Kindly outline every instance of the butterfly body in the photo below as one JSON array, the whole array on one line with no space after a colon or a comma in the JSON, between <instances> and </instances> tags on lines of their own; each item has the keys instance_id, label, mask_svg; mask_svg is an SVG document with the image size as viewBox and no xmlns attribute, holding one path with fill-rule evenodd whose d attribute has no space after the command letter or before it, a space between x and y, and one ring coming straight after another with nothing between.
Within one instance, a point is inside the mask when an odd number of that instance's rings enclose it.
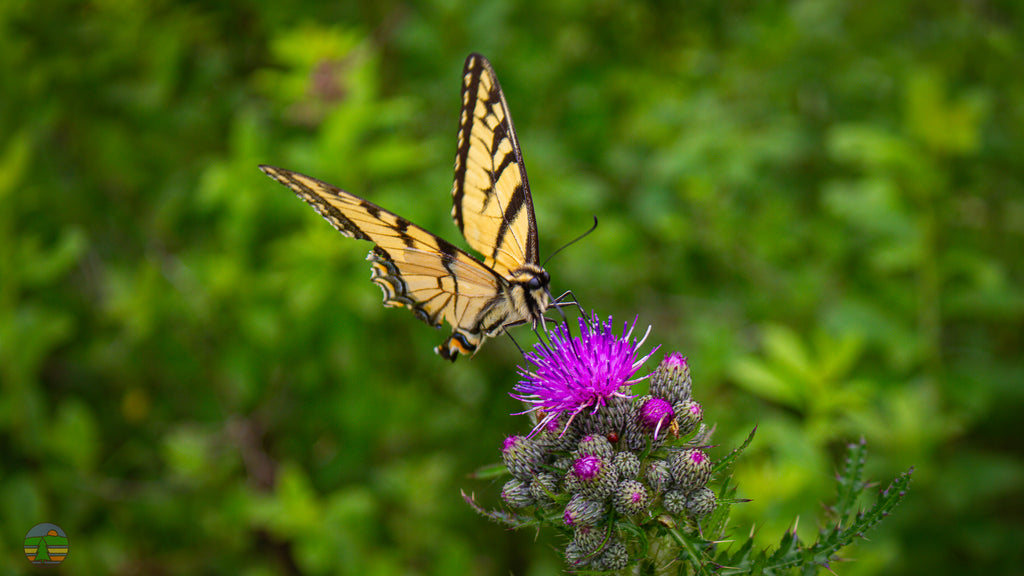
<instances>
[{"instance_id":1,"label":"butterfly body","mask_svg":"<svg viewBox=\"0 0 1024 576\"><path fill-rule=\"evenodd\" d=\"M453 219L471 247L485 256L483 262L438 236L373 203L317 179L282 168L259 166L265 173L291 189L345 236L375 243L367 258L372 263L371 280L382 288L384 306L409 308L418 318L437 328L446 320L453 328L452 334L434 351L453 362L460 354L473 355L486 338L493 337L510 325L543 322L543 314L551 303L548 274L539 263L537 235L532 202L522 158L504 98L491 65L481 55L471 54L465 63L453 190Z\"/></svg>"}]
</instances>

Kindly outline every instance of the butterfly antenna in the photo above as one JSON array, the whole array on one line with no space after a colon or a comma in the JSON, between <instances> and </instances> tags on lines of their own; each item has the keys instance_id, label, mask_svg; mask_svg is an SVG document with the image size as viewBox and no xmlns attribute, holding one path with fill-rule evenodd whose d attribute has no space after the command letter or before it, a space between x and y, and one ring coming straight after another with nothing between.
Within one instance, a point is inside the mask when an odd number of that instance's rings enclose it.
<instances>
[{"instance_id":1,"label":"butterfly antenna","mask_svg":"<svg viewBox=\"0 0 1024 576\"><path fill-rule=\"evenodd\" d=\"M592 227L582 234L556 250L546 259L542 266L546 267L548 262L556 255L566 248L577 242L596 230L598 224L598 220L596 216L594 216L594 221Z\"/></svg>"}]
</instances>

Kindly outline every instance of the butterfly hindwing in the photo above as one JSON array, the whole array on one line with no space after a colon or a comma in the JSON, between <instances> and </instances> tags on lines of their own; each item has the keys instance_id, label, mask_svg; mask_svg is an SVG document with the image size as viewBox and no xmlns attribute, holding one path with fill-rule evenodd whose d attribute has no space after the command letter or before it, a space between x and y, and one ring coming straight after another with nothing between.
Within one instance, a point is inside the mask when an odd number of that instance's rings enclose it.
<instances>
[{"instance_id":1,"label":"butterfly hindwing","mask_svg":"<svg viewBox=\"0 0 1024 576\"><path fill-rule=\"evenodd\" d=\"M424 322L438 328L445 320L455 329L451 337L437 349L446 359L474 352L482 339L505 324L511 309L507 304L508 282L464 251L403 218L370 202L317 179L284 169L261 165L261 170L296 193L345 236L373 242L377 246L367 255L372 264L371 279L383 289L385 306L405 306Z\"/></svg>"},{"instance_id":2,"label":"butterfly hindwing","mask_svg":"<svg viewBox=\"0 0 1024 576\"><path fill-rule=\"evenodd\" d=\"M494 71L487 59L478 54L471 54L464 64L462 91L462 107L460 115L453 189L453 219L471 247L484 255L486 264L504 276L526 263L538 264L538 242L533 205L522 156L505 99Z\"/></svg>"}]
</instances>

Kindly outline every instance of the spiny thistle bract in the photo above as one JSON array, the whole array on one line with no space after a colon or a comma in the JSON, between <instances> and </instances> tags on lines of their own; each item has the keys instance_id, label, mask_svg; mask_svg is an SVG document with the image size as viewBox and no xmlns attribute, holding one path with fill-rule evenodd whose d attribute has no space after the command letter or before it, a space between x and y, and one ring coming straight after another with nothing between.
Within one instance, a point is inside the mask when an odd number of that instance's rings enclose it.
<instances>
[{"instance_id":1,"label":"spiny thistle bract","mask_svg":"<svg viewBox=\"0 0 1024 576\"><path fill-rule=\"evenodd\" d=\"M773 555L755 550L749 541L732 554L718 550L717 540L724 538L730 505L738 501L726 471L754 437L752 432L744 444L714 463L705 450L710 439L701 406L692 397L690 366L682 355L673 351L648 376L636 375L655 350L640 354L646 336L633 338L636 320L616 333L611 318L602 323L593 315L578 320L579 335L573 335L567 322L557 327L523 356L530 367L519 367L521 378L511 396L525 403L534 425L528 435L507 437L501 451L506 471L512 475L501 491L502 500L514 511L484 511L471 496L463 496L481 514L516 528L540 524L554 528L567 538L564 554L570 572L609 572L659 574L699 572L716 573L729 566L732 573L743 573L739 566L755 567L755 554L762 554L782 570L798 566L812 569L837 558L836 553L881 520L902 499L910 473L897 478L869 514L841 517L827 536L807 547L789 532ZM864 466L849 465L847 474L862 491L869 485L858 480ZM650 394L642 397L632 393L632 385L650 378ZM721 484L718 494L707 485L717 476Z\"/></svg>"}]
</instances>

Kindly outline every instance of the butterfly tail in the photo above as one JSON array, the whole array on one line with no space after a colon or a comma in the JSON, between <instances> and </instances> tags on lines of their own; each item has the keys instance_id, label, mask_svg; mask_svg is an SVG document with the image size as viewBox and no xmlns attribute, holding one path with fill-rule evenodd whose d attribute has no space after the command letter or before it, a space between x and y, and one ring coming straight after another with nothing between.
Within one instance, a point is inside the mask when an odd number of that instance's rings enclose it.
<instances>
[{"instance_id":1,"label":"butterfly tail","mask_svg":"<svg viewBox=\"0 0 1024 576\"><path fill-rule=\"evenodd\" d=\"M477 351L479 345L483 339L483 335L466 332L461 330L456 330L440 345L435 348L435 352L443 358L452 362L456 360L460 354L471 356Z\"/></svg>"}]
</instances>

